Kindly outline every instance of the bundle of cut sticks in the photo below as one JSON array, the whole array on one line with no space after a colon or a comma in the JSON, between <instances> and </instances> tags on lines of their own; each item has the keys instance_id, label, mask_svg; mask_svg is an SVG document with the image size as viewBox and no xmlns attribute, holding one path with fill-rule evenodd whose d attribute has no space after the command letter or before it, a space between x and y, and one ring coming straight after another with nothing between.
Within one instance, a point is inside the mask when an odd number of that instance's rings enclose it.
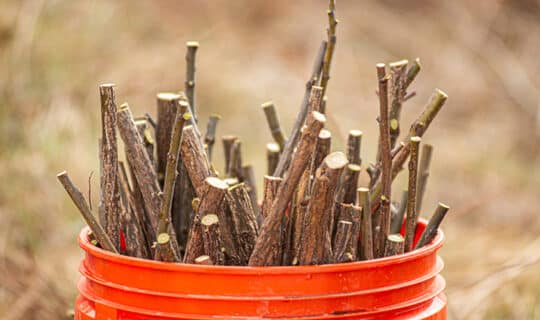
<instances>
[{"instance_id":1,"label":"bundle of cut sticks","mask_svg":"<svg viewBox=\"0 0 540 320\"><path fill-rule=\"evenodd\" d=\"M267 173L264 177L262 199L258 201L253 167L243 163L241 139L232 135L222 136L225 166L221 175L212 160L219 114L210 116L204 136L199 128L195 98L195 60L198 42L187 42L185 87L182 93L158 93L156 121L148 114L135 118L126 102L117 108L114 84L100 85L102 132L100 145L100 200L98 218L94 216L86 199L64 171L57 176L91 229L89 236L93 244L112 252L145 259L196 264L250 266L306 265L348 262L373 259L405 253L428 244L435 237L438 228L449 208L440 202L418 242L414 242L419 213L426 188L433 147L425 143L420 151L421 138L445 103L447 95L437 89L400 142L402 104L416 94L408 89L422 68L418 59L411 63L406 60L376 65L379 105L379 143L376 161L367 166L370 182L366 187L357 185L362 168L361 149L362 131L349 130L346 152L331 152L332 134L324 128L326 117L326 91L336 40L335 2L331 0L329 4L327 38L320 46L296 121L288 137L281 127L275 106L270 101L262 106L274 142L267 144ZM403 191L400 201L392 201L392 182L408 160L408 190ZM124 143L125 161L121 161L117 141L117 132Z\"/></svg>"}]
</instances>

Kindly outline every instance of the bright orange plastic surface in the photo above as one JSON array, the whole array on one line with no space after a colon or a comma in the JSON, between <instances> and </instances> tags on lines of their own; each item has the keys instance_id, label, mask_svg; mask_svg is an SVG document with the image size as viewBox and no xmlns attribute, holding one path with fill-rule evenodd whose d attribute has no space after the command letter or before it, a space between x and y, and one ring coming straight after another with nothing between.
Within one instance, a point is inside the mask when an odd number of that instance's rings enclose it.
<instances>
[{"instance_id":1,"label":"bright orange plastic surface","mask_svg":"<svg viewBox=\"0 0 540 320\"><path fill-rule=\"evenodd\" d=\"M429 245L409 253L388 258L350 263L315 266L285 267L256 267L206 266L165 263L116 255L89 244L87 237L88 227L80 232L79 244L87 254L80 265L81 278L78 285L79 293L76 302L76 320L81 320L204 319L257 319L264 318L299 319L446 319L446 298L443 292L445 281L439 274L443 267L443 263L436 251L443 245L444 236L441 230ZM417 239L425 227L425 221L420 221L417 230Z\"/></svg>"}]
</instances>

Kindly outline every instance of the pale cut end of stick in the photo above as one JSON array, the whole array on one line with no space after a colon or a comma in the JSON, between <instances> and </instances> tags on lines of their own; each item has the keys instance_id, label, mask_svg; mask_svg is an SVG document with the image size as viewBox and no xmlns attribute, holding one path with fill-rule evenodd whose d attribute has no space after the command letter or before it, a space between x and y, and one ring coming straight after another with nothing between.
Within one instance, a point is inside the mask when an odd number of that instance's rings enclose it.
<instances>
[{"instance_id":1,"label":"pale cut end of stick","mask_svg":"<svg viewBox=\"0 0 540 320\"><path fill-rule=\"evenodd\" d=\"M280 152L280 148L278 144L271 142L273 143L268 143L267 142L266 147L269 152L275 153L279 153Z\"/></svg>"},{"instance_id":2,"label":"pale cut end of stick","mask_svg":"<svg viewBox=\"0 0 540 320\"><path fill-rule=\"evenodd\" d=\"M318 137L321 139L329 139L333 136L332 135L330 131L326 129L322 129L319 134Z\"/></svg>"},{"instance_id":3,"label":"pale cut end of stick","mask_svg":"<svg viewBox=\"0 0 540 320\"><path fill-rule=\"evenodd\" d=\"M220 189L227 190L229 186L226 181L223 180L216 177L209 177L205 179L207 183L216 188Z\"/></svg>"},{"instance_id":4,"label":"pale cut end of stick","mask_svg":"<svg viewBox=\"0 0 540 320\"><path fill-rule=\"evenodd\" d=\"M175 93L165 92L161 92L156 95L157 99L161 100L170 101L178 100L182 97L179 94Z\"/></svg>"},{"instance_id":5,"label":"pale cut end of stick","mask_svg":"<svg viewBox=\"0 0 540 320\"><path fill-rule=\"evenodd\" d=\"M324 123L326 122L326 118L325 115L317 111L313 111L312 113L313 117L316 121Z\"/></svg>"},{"instance_id":6,"label":"pale cut end of stick","mask_svg":"<svg viewBox=\"0 0 540 320\"><path fill-rule=\"evenodd\" d=\"M194 212L198 212L198 209L201 201L200 198L193 198L191 205Z\"/></svg>"},{"instance_id":7,"label":"pale cut end of stick","mask_svg":"<svg viewBox=\"0 0 540 320\"><path fill-rule=\"evenodd\" d=\"M102 89L116 87L116 84L112 83L104 83L99 85L100 90Z\"/></svg>"},{"instance_id":8,"label":"pale cut end of stick","mask_svg":"<svg viewBox=\"0 0 540 320\"><path fill-rule=\"evenodd\" d=\"M122 111L128 109L129 109L129 105L126 101L125 103L121 104L119 108L118 107L118 111Z\"/></svg>"},{"instance_id":9,"label":"pale cut end of stick","mask_svg":"<svg viewBox=\"0 0 540 320\"><path fill-rule=\"evenodd\" d=\"M170 241L170 237L168 233L160 233L157 237L157 243L161 245L168 243Z\"/></svg>"},{"instance_id":10,"label":"pale cut end of stick","mask_svg":"<svg viewBox=\"0 0 540 320\"><path fill-rule=\"evenodd\" d=\"M402 59L404 60L400 60L395 62L389 63L389 67L391 68L395 68L404 66L408 64L408 60L406 59Z\"/></svg>"},{"instance_id":11,"label":"pale cut end of stick","mask_svg":"<svg viewBox=\"0 0 540 320\"><path fill-rule=\"evenodd\" d=\"M199 46L199 42L197 41L188 41L187 43L186 41L186 45L187 47L191 47L198 48Z\"/></svg>"},{"instance_id":12,"label":"pale cut end of stick","mask_svg":"<svg viewBox=\"0 0 540 320\"><path fill-rule=\"evenodd\" d=\"M348 161L346 155L342 152L337 151L339 152L334 152L330 154L324 159L324 163L328 168L335 169L341 168L345 167L348 163Z\"/></svg>"},{"instance_id":13,"label":"pale cut end of stick","mask_svg":"<svg viewBox=\"0 0 540 320\"><path fill-rule=\"evenodd\" d=\"M201 220L201 224L205 226L210 226L219 223L219 219L217 215L215 214L206 214Z\"/></svg>"},{"instance_id":14,"label":"pale cut end of stick","mask_svg":"<svg viewBox=\"0 0 540 320\"><path fill-rule=\"evenodd\" d=\"M196 258L195 257L194 263L198 265L213 265L213 264L210 257L207 255L203 255Z\"/></svg>"},{"instance_id":15,"label":"pale cut end of stick","mask_svg":"<svg viewBox=\"0 0 540 320\"><path fill-rule=\"evenodd\" d=\"M354 137L360 137L364 134L363 133L361 130L353 129L349 131L349 134Z\"/></svg>"},{"instance_id":16,"label":"pale cut end of stick","mask_svg":"<svg viewBox=\"0 0 540 320\"><path fill-rule=\"evenodd\" d=\"M422 139L422 138L418 136L414 136L410 138L411 142L420 143Z\"/></svg>"},{"instance_id":17,"label":"pale cut end of stick","mask_svg":"<svg viewBox=\"0 0 540 320\"><path fill-rule=\"evenodd\" d=\"M388 240L392 242L403 242L404 240L404 238L399 234L391 234L388 236Z\"/></svg>"},{"instance_id":18,"label":"pale cut end of stick","mask_svg":"<svg viewBox=\"0 0 540 320\"><path fill-rule=\"evenodd\" d=\"M229 178L225 178L224 181L229 187L231 187L237 185L239 182L238 178L230 177Z\"/></svg>"},{"instance_id":19,"label":"pale cut end of stick","mask_svg":"<svg viewBox=\"0 0 540 320\"><path fill-rule=\"evenodd\" d=\"M396 255L403 254L404 250L404 243L405 241L403 237L399 234L391 234L386 238L384 257L387 257Z\"/></svg>"}]
</instances>

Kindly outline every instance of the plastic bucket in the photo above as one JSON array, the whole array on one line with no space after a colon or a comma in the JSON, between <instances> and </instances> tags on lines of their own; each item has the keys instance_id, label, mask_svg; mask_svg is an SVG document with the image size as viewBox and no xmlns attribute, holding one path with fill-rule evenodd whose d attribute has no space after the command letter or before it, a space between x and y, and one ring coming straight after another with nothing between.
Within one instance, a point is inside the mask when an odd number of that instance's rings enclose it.
<instances>
[{"instance_id":1,"label":"plastic bucket","mask_svg":"<svg viewBox=\"0 0 540 320\"><path fill-rule=\"evenodd\" d=\"M88 228L84 228L79 235L79 243L86 254L80 265L81 278L78 284L79 295L76 300L75 320L112 319L253 319L268 318L291 319L446 319L446 298L443 292L445 281L439 274L444 264L436 252L443 245L444 235L440 230L435 239L427 246L403 255L368 261L316 266L286 267L255 267L209 266L165 263L117 255L100 249L90 244L87 237ZM417 239L425 227L425 221L420 221L417 230Z\"/></svg>"}]
</instances>

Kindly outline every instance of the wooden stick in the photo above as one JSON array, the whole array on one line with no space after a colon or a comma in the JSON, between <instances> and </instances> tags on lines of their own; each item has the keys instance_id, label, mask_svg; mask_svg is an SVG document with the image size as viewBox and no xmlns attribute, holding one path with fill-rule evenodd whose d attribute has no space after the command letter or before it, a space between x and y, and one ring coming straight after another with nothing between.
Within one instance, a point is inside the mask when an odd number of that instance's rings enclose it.
<instances>
[{"instance_id":1,"label":"wooden stick","mask_svg":"<svg viewBox=\"0 0 540 320\"><path fill-rule=\"evenodd\" d=\"M442 221L446 215L450 207L442 203L439 203L435 212L430 219L417 244L416 245L415 249L421 248L423 246L431 242L435 237L438 231L440 225Z\"/></svg>"},{"instance_id":2,"label":"wooden stick","mask_svg":"<svg viewBox=\"0 0 540 320\"><path fill-rule=\"evenodd\" d=\"M120 224L125 227L125 231L126 253L131 256L142 258L151 258L150 251L151 244L150 241L154 241L149 239L141 219L144 215L144 211L143 207L136 203L131 189L129 185L126 168L123 162L118 163L119 172L118 181L119 181L122 207L125 212L122 216L123 217L120 221Z\"/></svg>"},{"instance_id":3,"label":"wooden stick","mask_svg":"<svg viewBox=\"0 0 540 320\"><path fill-rule=\"evenodd\" d=\"M135 119L135 123L138 131L142 139L149 157L152 162L154 161L154 157L155 141L153 137L150 129L148 125L150 123L149 122L146 116L144 119Z\"/></svg>"},{"instance_id":4,"label":"wooden stick","mask_svg":"<svg viewBox=\"0 0 540 320\"><path fill-rule=\"evenodd\" d=\"M420 159L419 165L417 193L416 211L421 214L422 201L423 201L428 179L429 175L429 169L431 161L433 149L433 146L429 144L423 144Z\"/></svg>"},{"instance_id":5,"label":"wooden stick","mask_svg":"<svg viewBox=\"0 0 540 320\"><path fill-rule=\"evenodd\" d=\"M195 101L195 74L196 66L195 68L196 53L199 46L199 43L195 41L189 41L186 43L187 49L185 58L186 60L186 66L185 91L189 104L191 107L191 112L193 116L195 123L197 122L196 106Z\"/></svg>"},{"instance_id":6,"label":"wooden stick","mask_svg":"<svg viewBox=\"0 0 540 320\"><path fill-rule=\"evenodd\" d=\"M421 139L420 137L411 137L409 145L410 145L409 176L408 183L409 196L407 204L406 230L405 235L405 252L410 252L413 248L413 244L418 218L418 213L416 210L417 181L418 159L418 150Z\"/></svg>"},{"instance_id":7,"label":"wooden stick","mask_svg":"<svg viewBox=\"0 0 540 320\"><path fill-rule=\"evenodd\" d=\"M361 171L361 167L358 165L349 163L344 170L340 181L340 185L336 197L336 201L339 203L356 203L356 193L359 175Z\"/></svg>"},{"instance_id":8,"label":"wooden stick","mask_svg":"<svg viewBox=\"0 0 540 320\"><path fill-rule=\"evenodd\" d=\"M201 225L203 228L203 240L205 255L208 255L213 263L216 265L225 265L225 258L220 230L219 225L219 217L215 214L207 214L202 217L201 221Z\"/></svg>"},{"instance_id":9,"label":"wooden stick","mask_svg":"<svg viewBox=\"0 0 540 320\"><path fill-rule=\"evenodd\" d=\"M288 174L284 179L278 190L275 200L261 227L254 249L249 262L249 266L263 266L276 265L281 262L282 252L280 252L281 238L281 228L282 217L292 198L293 193L302 174L308 165L308 161L314 150L316 139L326 120L325 116L318 112L312 112L306 120L306 126L302 133L295 156L292 160Z\"/></svg>"},{"instance_id":10,"label":"wooden stick","mask_svg":"<svg viewBox=\"0 0 540 320\"><path fill-rule=\"evenodd\" d=\"M110 251L114 253L119 253L109 237L103 229L97 220L93 215L82 193L73 183L65 170L56 176L78 209L88 225L92 231L93 234L103 249Z\"/></svg>"},{"instance_id":11,"label":"wooden stick","mask_svg":"<svg viewBox=\"0 0 540 320\"><path fill-rule=\"evenodd\" d=\"M336 28L338 21L335 17L335 0L330 0L329 3L328 16L328 20L329 24L327 29L328 45L326 50L325 55L322 72L320 85L323 89L322 96L325 96L326 91L329 79L330 79L330 68L331 64L336 43ZM320 112L325 113L325 109Z\"/></svg>"},{"instance_id":12,"label":"wooden stick","mask_svg":"<svg viewBox=\"0 0 540 320\"><path fill-rule=\"evenodd\" d=\"M276 143L268 143L267 145L266 143L266 148L267 154L266 152L267 160L267 175L271 176L274 172L276 168L279 161L280 153L280 148L278 144Z\"/></svg>"},{"instance_id":13,"label":"wooden stick","mask_svg":"<svg viewBox=\"0 0 540 320\"><path fill-rule=\"evenodd\" d=\"M243 164L242 157L242 152L241 148L242 144L240 139L236 139L233 144L231 150L230 166L229 170L228 170L231 176L234 177L238 178L240 182L244 181L244 178L242 174L242 168Z\"/></svg>"},{"instance_id":14,"label":"wooden stick","mask_svg":"<svg viewBox=\"0 0 540 320\"><path fill-rule=\"evenodd\" d=\"M310 91L309 100L302 107L288 140L283 149L277 167L272 176L283 177L288 168L289 168L294 150L301 136L301 130L309 110L313 111L321 109L320 108L322 97L322 88L317 86L310 86Z\"/></svg>"},{"instance_id":15,"label":"wooden stick","mask_svg":"<svg viewBox=\"0 0 540 320\"><path fill-rule=\"evenodd\" d=\"M373 247L374 245L374 255L376 258L384 256L384 248L386 239L389 233L390 221L391 186L392 180L391 173L392 165L390 141L389 115L388 110L388 82L389 78L385 73L385 68L384 64L377 64L377 73L379 77L379 102L380 108L379 123L380 135L379 133L380 143L380 147L381 179L382 187L380 205L380 210L376 211L374 218L375 229Z\"/></svg>"},{"instance_id":16,"label":"wooden stick","mask_svg":"<svg viewBox=\"0 0 540 320\"><path fill-rule=\"evenodd\" d=\"M224 152L225 166L225 176L229 177L231 173L230 172L230 163L232 148L234 143L238 138L237 136L231 135L226 135L222 137L223 148Z\"/></svg>"},{"instance_id":17,"label":"wooden stick","mask_svg":"<svg viewBox=\"0 0 540 320\"><path fill-rule=\"evenodd\" d=\"M332 249L333 249L333 262L336 263L349 262L354 261L353 258L352 252L349 252L350 247L349 243L350 243L352 239L352 235L353 223L350 221L340 220L337 225L336 233Z\"/></svg>"},{"instance_id":18,"label":"wooden stick","mask_svg":"<svg viewBox=\"0 0 540 320\"><path fill-rule=\"evenodd\" d=\"M316 173L311 199L307 209L307 213L305 217L303 234L300 247L299 264L303 265L324 264L332 261L331 235L330 225L331 221L331 211L334 204L334 200L335 194L341 173L348 162L345 154L339 152L335 152L328 155L321 166Z\"/></svg>"},{"instance_id":19,"label":"wooden stick","mask_svg":"<svg viewBox=\"0 0 540 320\"><path fill-rule=\"evenodd\" d=\"M404 238L400 235L402 234L391 234L387 236L385 248L384 257L387 257L396 255L403 254L404 250Z\"/></svg>"},{"instance_id":20,"label":"wooden stick","mask_svg":"<svg viewBox=\"0 0 540 320\"><path fill-rule=\"evenodd\" d=\"M201 193L200 200L194 200L195 212L191 225L185 252L184 263L193 263L196 257L204 254L203 238L201 222L201 217L208 214L216 214L223 217L224 196L228 186L227 186L225 182L215 177L208 177L203 182ZM224 219L222 225L226 225ZM213 258L212 261L217 262Z\"/></svg>"},{"instance_id":21,"label":"wooden stick","mask_svg":"<svg viewBox=\"0 0 540 320\"><path fill-rule=\"evenodd\" d=\"M131 112L127 103L121 105L117 113L118 121L118 127L120 135L124 143L127 158L133 170L137 182L143 196L144 204L153 230L157 230L159 213L161 205L161 192L153 166L145 149L141 138L137 131Z\"/></svg>"},{"instance_id":22,"label":"wooden stick","mask_svg":"<svg viewBox=\"0 0 540 320\"><path fill-rule=\"evenodd\" d=\"M177 178L177 173L178 160L182 138L183 129L186 122L191 118L191 114L186 113L188 103L180 100L170 140L170 146L167 158L167 163L165 173L165 178L163 186L163 200L161 206L157 233L157 237L160 238L162 233L167 233L171 228L171 211L173 200L175 185ZM156 250L156 256L158 260L170 262L175 262L180 261L178 254L180 252L179 248L174 246L174 242L158 242Z\"/></svg>"},{"instance_id":23,"label":"wooden stick","mask_svg":"<svg viewBox=\"0 0 540 320\"><path fill-rule=\"evenodd\" d=\"M204 139L204 144L207 146L207 150L208 158L211 163L212 160L212 155L213 147L215 143L215 139L217 126L218 123L221 118L221 116L216 114L212 114L211 116L210 114L209 120L207 126L207 130Z\"/></svg>"},{"instance_id":24,"label":"wooden stick","mask_svg":"<svg viewBox=\"0 0 540 320\"><path fill-rule=\"evenodd\" d=\"M390 229L390 234L395 234L400 232L402 228L406 210L407 206L408 196L409 198L408 191L409 190L405 190L402 192L402 196L400 204L397 213L394 217L391 222Z\"/></svg>"},{"instance_id":25,"label":"wooden stick","mask_svg":"<svg viewBox=\"0 0 540 320\"><path fill-rule=\"evenodd\" d=\"M173 127L177 112L178 106L181 96L173 93L158 93L156 97L157 99L157 116L156 139L157 161L157 173L159 184L162 188L164 182L167 163L167 155L169 151Z\"/></svg>"},{"instance_id":26,"label":"wooden stick","mask_svg":"<svg viewBox=\"0 0 540 320\"><path fill-rule=\"evenodd\" d=\"M331 147L332 137L331 132L325 129L322 129L317 137L316 147L313 155L313 159L311 164L310 175L314 175L317 169L323 162L325 158L331 151Z\"/></svg>"},{"instance_id":27,"label":"wooden stick","mask_svg":"<svg viewBox=\"0 0 540 320\"><path fill-rule=\"evenodd\" d=\"M255 211L252 207L247 188L243 182L232 187L230 187L226 193L226 199L231 212L231 215L234 227L234 238L236 241L237 248L243 265L247 264L254 247L258 231L257 220Z\"/></svg>"},{"instance_id":28,"label":"wooden stick","mask_svg":"<svg viewBox=\"0 0 540 320\"><path fill-rule=\"evenodd\" d=\"M408 64L408 60L403 60L388 64L389 65L391 80L391 96L392 98L391 107L389 115L390 120L390 148L394 148L400 133L400 125L399 125L402 106L406 92L406 69Z\"/></svg>"},{"instance_id":29,"label":"wooden stick","mask_svg":"<svg viewBox=\"0 0 540 320\"><path fill-rule=\"evenodd\" d=\"M374 258L373 251L372 223L371 218L371 211L369 189L361 187L357 189L358 194L358 198L359 204L362 208L361 230L360 251L360 255L361 260L370 260Z\"/></svg>"},{"instance_id":30,"label":"wooden stick","mask_svg":"<svg viewBox=\"0 0 540 320\"><path fill-rule=\"evenodd\" d=\"M274 102L270 101L263 104L261 106L265 114L266 119L273 138L278 145L282 150L285 146L286 138L284 133L281 127Z\"/></svg>"},{"instance_id":31,"label":"wooden stick","mask_svg":"<svg viewBox=\"0 0 540 320\"><path fill-rule=\"evenodd\" d=\"M407 72L406 80L405 84L405 88L407 89L417 76L421 69L420 59L418 58L416 58L412 66L410 66Z\"/></svg>"},{"instance_id":32,"label":"wooden stick","mask_svg":"<svg viewBox=\"0 0 540 320\"><path fill-rule=\"evenodd\" d=\"M350 164L361 165L362 162L361 157L361 142L363 133L359 130L350 130L349 133L347 143L347 157Z\"/></svg>"},{"instance_id":33,"label":"wooden stick","mask_svg":"<svg viewBox=\"0 0 540 320\"><path fill-rule=\"evenodd\" d=\"M99 86L101 105L101 117L102 127L101 148L100 152L102 168L100 175L100 182L101 188L99 209L101 213L100 216L104 217L104 227L109 237L118 249L119 243L119 232L120 206L119 191L117 187L118 161L117 147L116 128L117 121L114 84L104 84Z\"/></svg>"},{"instance_id":34,"label":"wooden stick","mask_svg":"<svg viewBox=\"0 0 540 320\"><path fill-rule=\"evenodd\" d=\"M254 171L253 166L248 164L249 165L243 165L242 168L242 174L246 188L249 194L250 202L251 200L252 207L257 217L259 214L259 207L257 199L257 193L255 175Z\"/></svg>"},{"instance_id":35,"label":"wooden stick","mask_svg":"<svg viewBox=\"0 0 540 320\"><path fill-rule=\"evenodd\" d=\"M269 213L271 206L275 199L278 189L282 182L283 178L265 175L263 181L263 198L261 208L261 214L263 221Z\"/></svg>"},{"instance_id":36,"label":"wooden stick","mask_svg":"<svg viewBox=\"0 0 540 320\"><path fill-rule=\"evenodd\" d=\"M214 264L211 259L208 255L201 255L194 260L194 264L201 265L212 265Z\"/></svg>"},{"instance_id":37,"label":"wooden stick","mask_svg":"<svg viewBox=\"0 0 540 320\"><path fill-rule=\"evenodd\" d=\"M205 151L200 139L197 136L192 126L188 126L183 129L183 137L181 147L181 155L185 167L195 191L196 196L203 200L202 195L204 185L204 181L207 177L216 176L210 168Z\"/></svg>"},{"instance_id":38,"label":"wooden stick","mask_svg":"<svg viewBox=\"0 0 540 320\"><path fill-rule=\"evenodd\" d=\"M410 137L417 135L421 137L425 132L444 104L447 99L447 95L438 89L436 90L425 107L422 113L412 125L406 140L406 142L396 146L392 152L393 157L392 164L392 181L403 168L403 165L409 156L410 152ZM378 181L371 189L372 212L373 211L377 210L380 203L380 199L382 188L381 181Z\"/></svg>"}]
</instances>

